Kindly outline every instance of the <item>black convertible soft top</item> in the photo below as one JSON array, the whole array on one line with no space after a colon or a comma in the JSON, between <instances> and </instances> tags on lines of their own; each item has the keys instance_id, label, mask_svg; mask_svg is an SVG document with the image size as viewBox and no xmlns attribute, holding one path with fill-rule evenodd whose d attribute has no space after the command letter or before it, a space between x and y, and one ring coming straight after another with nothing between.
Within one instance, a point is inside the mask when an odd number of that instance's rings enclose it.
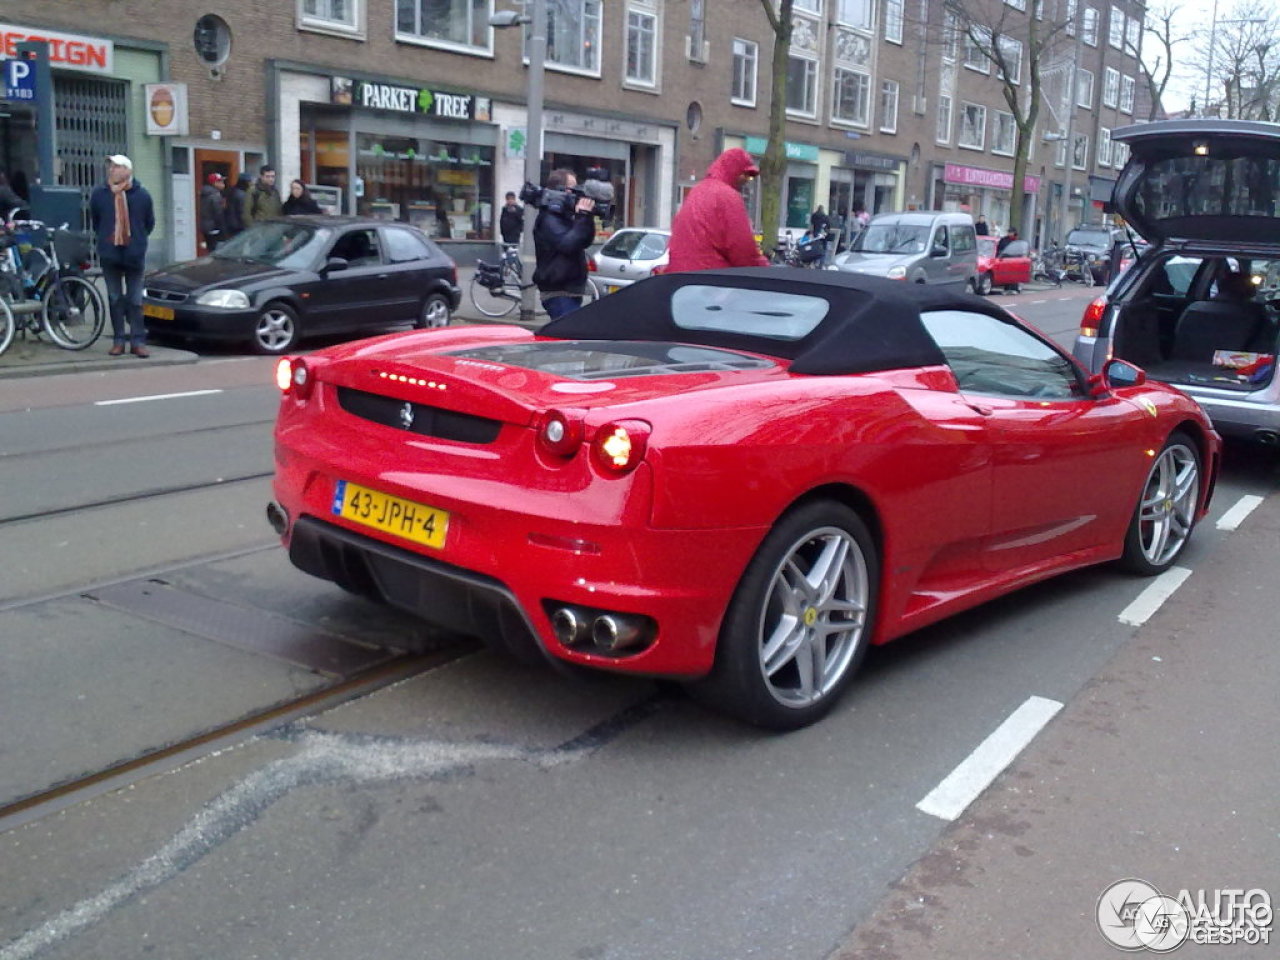
<instances>
[{"instance_id":1,"label":"black convertible soft top","mask_svg":"<svg viewBox=\"0 0 1280 960\"><path fill-rule=\"evenodd\" d=\"M689 343L745 351L791 360L791 372L809 374L846 374L945 364L944 356L921 322L922 311L957 310L982 313L1013 323L1011 315L980 297L926 285L911 284L845 272L753 267L659 275L632 285L541 327L538 336L566 340L629 340ZM761 314L768 317L771 293L776 303L788 294L826 299L828 307L820 322L799 339L780 339L766 335L714 329L691 329L676 322L671 306L679 291L689 286L735 288L750 292L761 307Z\"/></svg>"}]
</instances>

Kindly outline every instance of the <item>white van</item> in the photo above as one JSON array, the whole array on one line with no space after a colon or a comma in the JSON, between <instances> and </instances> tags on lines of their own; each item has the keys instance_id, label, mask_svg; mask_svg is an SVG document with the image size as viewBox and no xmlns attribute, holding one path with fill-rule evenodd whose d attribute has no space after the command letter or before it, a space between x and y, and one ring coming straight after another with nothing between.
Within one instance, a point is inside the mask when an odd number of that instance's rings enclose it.
<instances>
[{"instance_id":1,"label":"white van","mask_svg":"<svg viewBox=\"0 0 1280 960\"><path fill-rule=\"evenodd\" d=\"M854 238L848 250L835 258L835 269L916 283L943 284L959 288L973 288L977 278L977 243L974 222L970 214L921 211L880 214L873 217L866 228Z\"/></svg>"}]
</instances>

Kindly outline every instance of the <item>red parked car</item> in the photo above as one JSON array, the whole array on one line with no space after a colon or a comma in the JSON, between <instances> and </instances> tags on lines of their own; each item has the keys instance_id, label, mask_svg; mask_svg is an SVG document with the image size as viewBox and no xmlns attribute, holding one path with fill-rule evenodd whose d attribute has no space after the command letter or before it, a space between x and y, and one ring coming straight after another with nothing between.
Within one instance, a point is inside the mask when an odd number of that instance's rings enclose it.
<instances>
[{"instance_id":1,"label":"red parked car","mask_svg":"<svg viewBox=\"0 0 1280 960\"><path fill-rule=\"evenodd\" d=\"M1196 403L1120 361L1092 379L1058 347L994 304L973 296L848 273L750 269L662 274L532 331L516 326L474 326L396 334L281 360L276 376L283 392L275 434L276 477L268 514L298 568L495 645L553 662L690 681L694 691L749 722L780 730L809 724L827 712L868 648L1035 581L1086 565L1119 559L1130 569L1153 575L1173 564L1207 505L1219 462L1220 441Z\"/></svg>"},{"instance_id":2,"label":"red parked car","mask_svg":"<svg viewBox=\"0 0 1280 960\"><path fill-rule=\"evenodd\" d=\"M1011 293L1020 292L1021 284L1030 282L1032 277L1032 265L1029 242L1022 240L1013 240L997 254L998 238L993 236L978 236L978 270L974 283L975 292L984 296L999 288Z\"/></svg>"}]
</instances>

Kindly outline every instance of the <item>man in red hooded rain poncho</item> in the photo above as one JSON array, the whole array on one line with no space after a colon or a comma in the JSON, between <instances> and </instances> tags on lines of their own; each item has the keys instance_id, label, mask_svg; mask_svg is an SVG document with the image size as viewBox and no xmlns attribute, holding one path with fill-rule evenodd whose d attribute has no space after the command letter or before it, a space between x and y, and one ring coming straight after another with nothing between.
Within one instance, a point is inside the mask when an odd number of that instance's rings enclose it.
<instances>
[{"instance_id":1,"label":"man in red hooded rain poncho","mask_svg":"<svg viewBox=\"0 0 1280 960\"><path fill-rule=\"evenodd\" d=\"M767 266L768 262L758 248L740 190L746 181L759 174L759 169L745 149L735 147L725 151L708 167L706 178L692 188L674 219L669 247L669 263L664 272L673 272L748 266Z\"/></svg>"}]
</instances>

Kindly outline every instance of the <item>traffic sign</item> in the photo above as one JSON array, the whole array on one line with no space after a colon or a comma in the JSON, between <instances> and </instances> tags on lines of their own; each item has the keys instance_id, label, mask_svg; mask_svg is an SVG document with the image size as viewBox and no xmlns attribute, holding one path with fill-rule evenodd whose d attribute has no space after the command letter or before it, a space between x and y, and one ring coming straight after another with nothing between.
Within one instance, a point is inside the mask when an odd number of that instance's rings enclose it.
<instances>
[{"instance_id":1,"label":"traffic sign","mask_svg":"<svg viewBox=\"0 0 1280 960\"><path fill-rule=\"evenodd\" d=\"M36 76L35 65L32 61L22 58L14 58L3 61L4 85L4 97L8 100L34 102L36 98Z\"/></svg>"}]
</instances>

